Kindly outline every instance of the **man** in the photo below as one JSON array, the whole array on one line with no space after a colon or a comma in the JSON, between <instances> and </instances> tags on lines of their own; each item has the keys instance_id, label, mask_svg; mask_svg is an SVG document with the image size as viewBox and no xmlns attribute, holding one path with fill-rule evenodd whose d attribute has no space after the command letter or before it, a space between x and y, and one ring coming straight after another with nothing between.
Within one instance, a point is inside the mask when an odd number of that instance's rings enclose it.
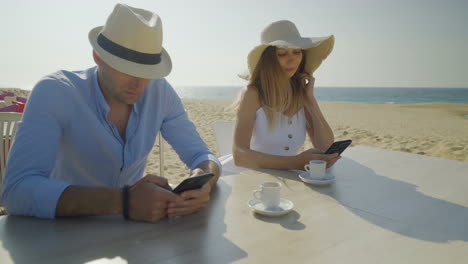
<instances>
[{"instance_id":1,"label":"man","mask_svg":"<svg viewBox=\"0 0 468 264\"><path fill-rule=\"evenodd\" d=\"M180 99L164 77L170 73L172 66L169 55L162 46L162 25L158 15L149 11L130 7L123 4L117 4L103 27L94 28L88 35L93 49L93 57L98 67L76 72L60 71L44 78L36 84L32 92L10 154L4 182L3 203L10 214L52 218L59 216L122 214L129 219L154 222L166 216L179 216L193 213L204 207L209 200L209 194L219 175L219 162L197 133L193 123L189 121ZM190 167L192 176L208 172L215 172L215 177L201 188L177 195L168 190L167 180L159 176L147 175L142 178L148 155L159 131L177 152L182 161Z\"/></svg>"}]
</instances>

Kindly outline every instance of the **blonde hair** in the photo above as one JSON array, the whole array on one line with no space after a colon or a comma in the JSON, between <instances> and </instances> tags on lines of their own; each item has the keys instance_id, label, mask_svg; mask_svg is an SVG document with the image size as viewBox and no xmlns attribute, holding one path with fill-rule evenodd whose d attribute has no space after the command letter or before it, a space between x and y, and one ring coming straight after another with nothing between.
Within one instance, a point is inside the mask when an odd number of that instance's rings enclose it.
<instances>
[{"instance_id":1,"label":"blonde hair","mask_svg":"<svg viewBox=\"0 0 468 264\"><path fill-rule=\"evenodd\" d=\"M276 52L277 48L274 46L269 46L262 54L250 78L248 86L253 87L257 90L259 97L260 103L266 114L269 128L272 129L282 116L281 114L288 116L295 114L301 107L306 107L308 111L308 100L305 84L300 81L299 74L304 73L304 67L306 60L305 51L302 49L303 57L300 65L294 76L289 79L283 71L278 61ZM233 107L238 107L240 102L238 100Z\"/></svg>"}]
</instances>

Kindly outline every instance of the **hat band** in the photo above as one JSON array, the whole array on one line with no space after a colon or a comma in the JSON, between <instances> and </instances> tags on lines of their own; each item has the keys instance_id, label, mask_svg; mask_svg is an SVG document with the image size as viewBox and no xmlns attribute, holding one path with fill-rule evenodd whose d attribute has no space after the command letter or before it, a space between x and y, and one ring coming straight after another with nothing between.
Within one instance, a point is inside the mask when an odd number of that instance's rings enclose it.
<instances>
[{"instance_id":1,"label":"hat band","mask_svg":"<svg viewBox=\"0 0 468 264\"><path fill-rule=\"evenodd\" d=\"M112 41L106 37L102 34L99 34L98 39L97 37L97 42L103 49L112 54L123 59L137 63L142 64L149 65L153 65L161 63L161 53L152 54L150 53L144 53L129 49L118 44Z\"/></svg>"}]
</instances>

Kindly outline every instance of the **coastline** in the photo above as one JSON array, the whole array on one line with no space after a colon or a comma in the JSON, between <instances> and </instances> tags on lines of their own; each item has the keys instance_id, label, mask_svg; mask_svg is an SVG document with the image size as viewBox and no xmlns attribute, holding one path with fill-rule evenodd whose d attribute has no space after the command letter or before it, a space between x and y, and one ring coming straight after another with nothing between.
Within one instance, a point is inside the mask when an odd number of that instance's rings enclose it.
<instances>
[{"instance_id":1,"label":"coastline","mask_svg":"<svg viewBox=\"0 0 468 264\"><path fill-rule=\"evenodd\" d=\"M468 117L468 104L442 103L392 104L369 104L363 103L319 101L320 108L333 130L336 141L348 139L354 140L352 146L363 145L448 159L468 162ZM235 120L235 111L231 108L232 100L224 99L182 99L190 119L192 120L201 136L211 150L217 155L216 145L212 129L212 123L216 120ZM181 162L173 149L165 142L165 175L171 183L176 184L188 176L188 168ZM158 147L154 146L149 156L145 173L159 174L159 160ZM28 97L30 91L16 88L0 88L0 92L9 90L19 96ZM303 149L312 147L311 141L307 139Z\"/></svg>"},{"instance_id":2,"label":"coastline","mask_svg":"<svg viewBox=\"0 0 468 264\"><path fill-rule=\"evenodd\" d=\"M466 133L468 129L468 119L463 117L468 114L468 104L436 103L406 104L373 104L338 102L319 102L320 107L335 134L335 140L353 139L353 145L364 145L454 160L468 162L468 137ZM223 99L182 99L190 119L196 124L196 128L211 150L217 154L216 145L211 125L216 120L235 120L235 111L229 107L232 101ZM188 170L178 159L177 154L166 144L165 151L165 175L171 183L177 183L187 176ZM157 148L153 148L148 160L147 173L159 174ZM306 140L304 148L312 147L311 141Z\"/></svg>"}]
</instances>

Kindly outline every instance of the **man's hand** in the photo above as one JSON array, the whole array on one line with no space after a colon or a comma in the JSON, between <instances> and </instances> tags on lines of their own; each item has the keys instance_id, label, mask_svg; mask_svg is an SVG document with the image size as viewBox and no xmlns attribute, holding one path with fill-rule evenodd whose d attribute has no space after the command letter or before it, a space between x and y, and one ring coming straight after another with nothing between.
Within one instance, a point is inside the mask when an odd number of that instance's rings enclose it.
<instances>
[{"instance_id":1,"label":"man's hand","mask_svg":"<svg viewBox=\"0 0 468 264\"><path fill-rule=\"evenodd\" d=\"M169 203L169 206L167 210L168 217L175 216L179 216L191 214L200 210L205 207L208 203L210 199L211 186L209 182L205 184L201 189L195 190L186 191L180 194L181 199L174 202ZM204 174L203 169L197 168L191 172L191 177Z\"/></svg>"},{"instance_id":2,"label":"man's hand","mask_svg":"<svg viewBox=\"0 0 468 264\"><path fill-rule=\"evenodd\" d=\"M166 211L170 202L182 202L182 198L177 195L172 193L168 184L167 179L159 176L147 175L129 188L129 215L130 219L134 220L150 222L155 222L166 216Z\"/></svg>"}]
</instances>

